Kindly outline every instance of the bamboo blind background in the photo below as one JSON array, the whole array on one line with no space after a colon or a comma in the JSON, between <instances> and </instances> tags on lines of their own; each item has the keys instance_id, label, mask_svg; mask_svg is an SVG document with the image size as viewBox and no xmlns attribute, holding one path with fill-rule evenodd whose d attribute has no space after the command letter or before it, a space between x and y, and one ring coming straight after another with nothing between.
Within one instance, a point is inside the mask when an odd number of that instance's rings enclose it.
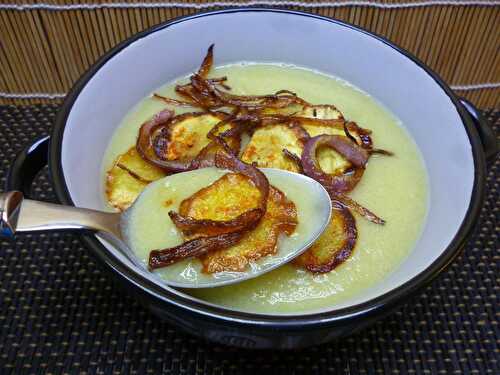
<instances>
[{"instance_id":1,"label":"bamboo blind background","mask_svg":"<svg viewBox=\"0 0 500 375\"><path fill-rule=\"evenodd\" d=\"M118 43L131 35L151 26L178 16L195 13L196 9L189 7L131 8L103 8L88 10L52 10L36 9L14 10L1 9L4 4L41 4L36 1L16 1L0 0L0 103L26 104L61 100L60 96L50 99L44 98L32 99L34 93L62 94L68 91L79 76L101 55ZM466 90L456 90L481 108L500 107L500 6L468 5L436 5L385 9L384 4L408 4L412 1L378 1L370 6L333 6L311 7L317 0L307 2L309 6L286 6L292 9L309 11L342 20L360 26L383 36L413 53L437 72L452 86L465 86ZM53 5L113 3L99 0L73 1L47 0L42 3ZM22 99L9 97L13 94L26 94L29 98ZM489 83L491 87L481 89L476 85ZM137 4L142 1L134 0L120 3ZM194 0L198 3L207 3L207 0ZM151 0L143 0L142 3L155 3ZM189 4L188 0L176 3Z\"/></svg>"}]
</instances>

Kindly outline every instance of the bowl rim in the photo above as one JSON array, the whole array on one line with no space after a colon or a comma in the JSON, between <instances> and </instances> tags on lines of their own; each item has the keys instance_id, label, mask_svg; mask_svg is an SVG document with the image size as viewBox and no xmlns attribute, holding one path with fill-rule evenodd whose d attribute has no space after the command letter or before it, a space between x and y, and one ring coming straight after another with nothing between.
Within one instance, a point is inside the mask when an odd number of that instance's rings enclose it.
<instances>
[{"instance_id":1,"label":"bowl rim","mask_svg":"<svg viewBox=\"0 0 500 375\"><path fill-rule=\"evenodd\" d=\"M250 12L262 12L279 13L312 18L346 27L374 38L389 46L417 65L431 77L450 99L461 119L471 145L475 169L473 187L467 212L456 234L448 246L432 264L411 279L401 285L365 302L339 309L293 315L276 315L245 312L233 310L176 294L158 286L131 270L111 254L95 236L83 235L84 243L96 253L100 260L107 264L115 273L159 302L169 304L202 315L206 318L225 321L230 324L261 326L269 326L275 329L297 329L309 326L318 326L343 324L348 320L366 319L389 310L415 294L417 290L428 284L447 268L460 253L479 216L484 198L486 167L485 159L479 136L470 115L454 93L438 75L412 54L391 42L385 38L354 25L335 19L307 12L267 7L243 7L211 11L207 11L179 17L159 24L131 36L108 51L79 78L65 98L57 116L51 132L49 151L49 169L55 193L61 203L75 206L65 181L61 155L64 131L68 117L77 98L85 86L105 63L130 44L153 33L179 23L199 18L231 13Z\"/></svg>"}]
</instances>

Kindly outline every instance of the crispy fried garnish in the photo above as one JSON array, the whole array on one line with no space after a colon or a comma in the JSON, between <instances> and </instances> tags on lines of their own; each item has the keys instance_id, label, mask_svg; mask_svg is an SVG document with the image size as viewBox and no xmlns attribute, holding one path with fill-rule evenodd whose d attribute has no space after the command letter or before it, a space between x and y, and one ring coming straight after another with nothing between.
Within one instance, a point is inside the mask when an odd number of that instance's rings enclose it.
<instances>
[{"instance_id":1,"label":"crispy fried garnish","mask_svg":"<svg viewBox=\"0 0 500 375\"><path fill-rule=\"evenodd\" d=\"M294 260L294 264L301 266L312 272L319 273L329 272L349 258L355 246L357 238L357 232L355 220L349 210L338 205L334 205L330 222L325 231L313 245L304 253Z\"/></svg>"},{"instance_id":2,"label":"crispy fried garnish","mask_svg":"<svg viewBox=\"0 0 500 375\"><path fill-rule=\"evenodd\" d=\"M295 172L299 172L299 168L294 161L284 155L282 150L285 149L299 156L301 155L304 143L303 144L302 136L296 129L285 124L279 124L262 127L258 129L254 132L250 141L246 147L241 157L241 160L248 163L256 163L258 167L265 167L278 168Z\"/></svg>"},{"instance_id":3,"label":"crispy fried garnish","mask_svg":"<svg viewBox=\"0 0 500 375\"><path fill-rule=\"evenodd\" d=\"M329 174L334 174L343 173L352 166L345 158L332 148L322 147L318 149L317 156L321 169L325 172ZM322 134L331 135L344 135L343 130L339 130L332 127L322 126L303 126L310 135L312 137Z\"/></svg>"},{"instance_id":4,"label":"crispy fried garnish","mask_svg":"<svg viewBox=\"0 0 500 375\"><path fill-rule=\"evenodd\" d=\"M258 225L255 229L247 233L239 243L227 249L213 252L208 254L202 258L203 271L207 273L212 273L226 271L243 271L250 261L255 261L267 255L275 254L277 250L277 241L281 233L292 234L298 222L296 208L293 202L289 201L282 192L271 186L266 213Z\"/></svg>"},{"instance_id":5,"label":"crispy fried garnish","mask_svg":"<svg viewBox=\"0 0 500 375\"><path fill-rule=\"evenodd\" d=\"M310 124L305 120L300 122L301 124L311 137L324 134L329 135L345 135L344 131L342 126L336 127L330 125L326 125L318 123Z\"/></svg>"},{"instance_id":6,"label":"crispy fried garnish","mask_svg":"<svg viewBox=\"0 0 500 375\"><path fill-rule=\"evenodd\" d=\"M145 161L139 154L133 146L128 151L117 158L113 167L107 172L106 189L106 193L109 204L122 211L128 208L142 191L149 183L165 176L165 172Z\"/></svg>"},{"instance_id":7,"label":"crispy fried garnish","mask_svg":"<svg viewBox=\"0 0 500 375\"><path fill-rule=\"evenodd\" d=\"M228 173L210 185L200 190L188 198L182 201L179 210L179 214L185 217L190 217L196 219L208 219L218 221L226 221L234 219L242 214L258 207L260 192L250 179L240 174ZM188 239L192 239L199 236L213 235L217 233L198 233L191 236L184 236Z\"/></svg>"},{"instance_id":8,"label":"crispy fried garnish","mask_svg":"<svg viewBox=\"0 0 500 375\"><path fill-rule=\"evenodd\" d=\"M334 105L311 105L305 107L303 111L297 113L294 116L308 133L312 137L322 134L347 136L346 131L353 137L357 144L365 148L372 148L372 142L369 135L372 131L360 127L354 122L346 122L341 112Z\"/></svg>"},{"instance_id":9,"label":"crispy fried garnish","mask_svg":"<svg viewBox=\"0 0 500 375\"><path fill-rule=\"evenodd\" d=\"M305 107L303 111L297 113L294 117L297 118L301 125L307 132L312 137L324 134L329 135L336 135L347 136L344 126L346 127L349 135L353 137L357 144L367 148L371 146L371 140L366 129L361 128L353 122L345 122L342 114L334 105L313 105ZM350 163L337 152L330 148L319 148L317 157L321 167L326 173L333 174L343 173L348 169L352 167Z\"/></svg>"},{"instance_id":10,"label":"crispy fried garnish","mask_svg":"<svg viewBox=\"0 0 500 375\"><path fill-rule=\"evenodd\" d=\"M359 145L367 148L371 146L370 131L360 127L355 122L346 122L341 112L334 105L310 105L304 107L304 111L297 112L293 117L299 119L300 123L312 137L322 134L335 135L346 135L344 128L345 125L349 132L354 138Z\"/></svg>"},{"instance_id":11,"label":"crispy fried garnish","mask_svg":"<svg viewBox=\"0 0 500 375\"><path fill-rule=\"evenodd\" d=\"M281 233L291 234L297 223L297 213L294 203L288 200L282 192L271 186L268 200L266 213L255 229L249 231L239 243L227 249L211 252L202 258L204 272L211 273L225 271L242 271L250 261L254 261L264 256L275 253L278 238ZM179 213L197 219L224 220L231 219L257 206L259 197L259 191L248 178L239 174L230 173L225 175L209 186L202 189L181 203Z\"/></svg>"},{"instance_id":12,"label":"crispy fried garnish","mask_svg":"<svg viewBox=\"0 0 500 375\"><path fill-rule=\"evenodd\" d=\"M303 108L303 110L295 114L296 117L300 117L312 119L325 120L343 120L343 115L335 106L331 105L308 105Z\"/></svg>"},{"instance_id":13,"label":"crispy fried garnish","mask_svg":"<svg viewBox=\"0 0 500 375\"><path fill-rule=\"evenodd\" d=\"M206 136L212 128L221 121L225 119L226 115L221 113L187 113L175 117L172 121L168 128L168 142L166 142L166 148L163 152L163 157L168 160L178 160L183 161L190 160L196 157L201 150L211 142ZM229 129L233 126L229 123L218 131L222 132Z\"/></svg>"},{"instance_id":14,"label":"crispy fried garnish","mask_svg":"<svg viewBox=\"0 0 500 375\"><path fill-rule=\"evenodd\" d=\"M260 167L270 167L283 169L295 172L300 172L300 166L292 159L290 153L300 157L303 149L303 137L296 129L285 124L278 124L263 127L255 131L249 143L242 154L242 160L246 162L255 162ZM290 124L297 123L312 137L323 134L330 135L352 136L358 144L365 148L371 148L371 141L368 130L361 128L353 122L345 122L341 113L332 105L305 105L299 103L283 108L266 108L260 112L267 114L289 115L288 120ZM351 164L332 148L319 148L317 156L321 167L326 173L333 174L344 173L352 168ZM283 149L287 150L288 155L283 153Z\"/></svg>"},{"instance_id":15,"label":"crispy fried garnish","mask_svg":"<svg viewBox=\"0 0 500 375\"><path fill-rule=\"evenodd\" d=\"M337 135L346 136L346 131L343 126L345 126L349 134L355 140L357 144L366 149L370 149L372 146L372 142L369 130L359 127L355 122L349 122L345 123L344 121L328 123L329 122L322 123L315 120L311 121L308 119L301 119L300 123L304 129L308 132L311 137L323 134L332 135Z\"/></svg>"},{"instance_id":16,"label":"crispy fried garnish","mask_svg":"<svg viewBox=\"0 0 500 375\"><path fill-rule=\"evenodd\" d=\"M167 174L162 170L154 166L147 162L140 156L135 147L132 147L125 153L119 156L115 164L123 169L127 170L133 176L145 182L151 182L161 178Z\"/></svg>"},{"instance_id":17,"label":"crispy fried garnish","mask_svg":"<svg viewBox=\"0 0 500 375\"><path fill-rule=\"evenodd\" d=\"M106 193L109 204L122 211L128 208L147 185L148 183L136 178L126 170L115 164L112 169L108 171L106 182Z\"/></svg>"},{"instance_id":18,"label":"crispy fried garnish","mask_svg":"<svg viewBox=\"0 0 500 375\"><path fill-rule=\"evenodd\" d=\"M305 107L304 104L300 103L294 103L282 108L264 108L260 110L260 114L265 115L273 115L275 114L287 116L294 115L303 111Z\"/></svg>"}]
</instances>

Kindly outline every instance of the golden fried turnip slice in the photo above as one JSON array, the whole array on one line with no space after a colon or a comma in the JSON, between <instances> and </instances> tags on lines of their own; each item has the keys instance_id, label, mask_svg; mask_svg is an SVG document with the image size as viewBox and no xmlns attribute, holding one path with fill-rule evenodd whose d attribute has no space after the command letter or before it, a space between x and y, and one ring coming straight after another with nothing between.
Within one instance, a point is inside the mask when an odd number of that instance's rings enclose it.
<instances>
[{"instance_id":1,"label":"golden fried turnip slice","mask_svg":"<svg viewBox=\"0 0 500 375\"><path fill-rule=\"evenodd\" d=\"M297 224L297 213L294 203L288 200L283 193L274 187L270 187L266 213L254 229L246 232L239 243L226 249L214 251L202 257L203 271L209 273L228 271L243 271L250 261L254 261L268 255L276 253L278 236L282 233L291 234ZM209 186L199 191L189 198L181 203L179 213L184 216L189 216L196 219L223 220L230 220L258 206L259 191L246 176L230 173L225 175Z\"/></svg>"},{"instance_id":2,"label":"golden fried turnip slice","mask_svg":"<svg viewBox=\"0 0 500 375\"><path fill-rule=\"evenodd\" d=\"M284 149L300 157L304 144L303 137L303 133L299 131L296 127L291 127L286 124L277 124L259 128L254 132L241 157L242 161L249 163L255 163L259 167L277 168L287 170L298 173L300 169L297 164L283 153Z\"/></svg>"},{"instance_id":3,"label":"golden fried turnip slice","mask_svg":"<svg viewBox=\"0 0 500 375\"><path fill-rule=\"evenodd\" d=\"M166 176L165 172L159 168L149 163L143 159L137 151L135 147L132 147L125 153L119 156L116 163L121 168L126 170L135 177L145 182L151 182Z\"/></svg>"},{"instance_id":4,"label":"golden fried turnip slice","mask_svg":"<svg viewBox=\"0 0 500 375\"><path fill-rule=\"evenodd\" d=\"M142 191L149 183L136 178L126 170L115 164L107 173L106 186L106 194L109 204L122 211L123 211L133 204L135 200Z\"/></svg>"},{"instance_id":5,"label":"golden fried turnip slice","mask_svg":"<svg viewBox=\"0 0 500 375\"><path fill-rule=\"evenodd\" d=\"M316 242L304 253L294 260L295 265L301 266L314 273L324 273L329 272L349 258L355 246L357 238L357 230L354 218L348 209L336 204L332 211L330 222L327 228Z\"/></svg>"}]
</instances>

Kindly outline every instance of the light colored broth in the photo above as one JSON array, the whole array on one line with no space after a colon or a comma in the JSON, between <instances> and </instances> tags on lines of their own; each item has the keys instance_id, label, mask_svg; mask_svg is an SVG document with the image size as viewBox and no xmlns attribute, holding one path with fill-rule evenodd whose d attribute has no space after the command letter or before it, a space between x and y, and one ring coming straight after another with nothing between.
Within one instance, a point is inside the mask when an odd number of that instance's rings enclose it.
<instances>
[{"instance_id":1,"label":"light colored broth","mask_svg":"<svg viewBox=\"0 0 500 375\"><path fill-rule=\"evenodd\" d=\"M226 76L234 94L267 94L282 89L292 90L312 104L333 104L343 113L345 118L373 131L372 137L375 147L390 150L396 154L392 157L373 155L362 179L350 196L386 220L385 226L373 224L355 214L358 231L357 245L350 259L330 273L315 275L291 265L287 265L255 279L224 287L187 291L192 295L210 302L240 310L264 313L286 314L330 308L357 295L386 277L395 270L413 248L421 232L427 211L428 201L427 175L419 150L398 119L370 96L340 79L292 66L273 64L239 64L214 69L213 76ZM155 113L166 107L164 103L151 98L145 98L126 116L110 142L103 163L103 176L118 155L127 151L135 142L140 125ZM174 96L173 84L168 84L156 91L163 95ZM177 114L187 110L176 107Z\"/></svg>"}]
</instances>

